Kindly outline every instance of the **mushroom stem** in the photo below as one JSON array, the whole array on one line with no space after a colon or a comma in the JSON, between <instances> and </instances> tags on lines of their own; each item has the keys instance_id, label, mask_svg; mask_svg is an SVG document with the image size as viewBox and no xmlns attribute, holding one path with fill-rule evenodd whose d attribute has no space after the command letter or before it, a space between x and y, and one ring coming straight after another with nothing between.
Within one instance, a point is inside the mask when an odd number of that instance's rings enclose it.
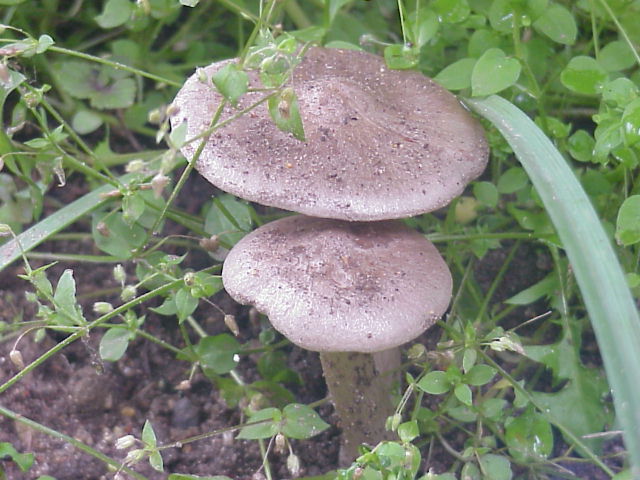
<instances>
[{"instance_id":1,"label":"mushroom stem","mask_svg":"<svg viewBox=\"0 0 640 480\"><path fill-rule=\"evenodd\" d=\"M348 466L358 455L358 446L363 443L375 443L393 438L393 434L385 429L386 418L393 414L394 410L390 395L391 375L381 375L381 370L388 372L390 367L380 365L375 356L379 358L386 357L384 363L388 364L388 359L399 356L398 348L373 354L353 352L321 352L320 357L327 386L341 423L342 431L339 461L340 466ZM395 359L390 363L396 363Z\"/></svg>"}]
</instances>

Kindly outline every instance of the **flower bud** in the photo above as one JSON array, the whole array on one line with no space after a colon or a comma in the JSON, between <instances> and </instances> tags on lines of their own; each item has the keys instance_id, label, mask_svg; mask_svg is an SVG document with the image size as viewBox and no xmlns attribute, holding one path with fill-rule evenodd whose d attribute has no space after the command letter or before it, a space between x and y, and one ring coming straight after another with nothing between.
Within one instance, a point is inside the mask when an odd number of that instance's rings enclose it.
<instances>
[{"instance_id":1,"label":"flower bud","mask_svg":"<svg viewBox=\"0 0 640 480\"><path fill-rule=\"evenodd\" d=\"M170 178L164 174L158 173L153 178L151 181L151 187L153 191L155 198L160 198L164 189L169 182Z\"/></svg>"},{"instance_id":2,"label":"flower bud","mask_svg":"<svg viewBox=\"0 0 640 480\"><path fill-rule=\"evenodd\" d=\"M127 449L134 445L136 441L136 438L132 435L126 435L117 439L115 444L115 448L119 450Z\"/></svg>"},{"instance_id":3,"label":"flower bud","mask_svg":"<svg viewBox=\"0 0 640 480\"><path fill-rule=\"evenodd\" d=\"M22 355L20 351L18 350L12 349L9 354L9 357L12 363L20 370L24 369L24 363Z\"/></svg>"},{"instance_id":4,"label":"flower bud","mask_svg":"<svg viewBox=\"0 0 640 480\"><path fill-rule=\"evenodd\" d=\"M282 433L278 433L275 438L275 446L274 448L275 452L281 454L285 452L286 444L286 439L285 437Z\"/></svg>"},{"instance_id":5,"label":"flower bud","mask_svg":"<svg viewBox=\"0 0 640 480\"><path fill-rule=\"evenodd\" d=\"M137 292L136 286L132 285L126 285L123 289L120 296L121 300L125 302L132 300L136 296Z\"/></svg>"},{"instance_id":6,"label":"flower bud","mask_svg":"<svg viewBox=\"0 0 640 480\"><path fill-rule=\"evenodd\" d=\"M219 236L217 235L212 235L211 237L207 238L203 238L199 241L199 245L204 249L209 252L215 252L219 247Z\"/></svg>"},{"instance_id":7,"label":"flower bud","mask_svg":"<svg viewBox=\"0 0 640 480\"><path fill-rule=\"evenodd\" d=\"M238 336L239 334L239 328L235 319L235 316L230 314L225 314L224 318L224 322L225 324L234 335L234 336Z\"/></svg>"},{"instance_id":8,"label":"flower bud","mask_svg":"<svg viewBox=\"0 0 640 480\"><path fill-rule=\"evenodd\" d=\"M188 272L184 274L183 279L184 282L186 286L193 286L195 282L196 278L195 273L193 272Z\"/></svg>"},{"instance_id":9,"label":"flower bud","mask_svg":"<svg viewBox=\"0 0 640 480\"><path fill-rule=\"evenodd\" d=\"M106 302L95 302L93 305L93 311L98 314L102 315L107 314L113 311L113 307L110 303Z\"/></svg>"},{"instance_id":10,"label":"flower bud","mask_svg":"<svg viewBox=\"0 0 640 480\"><path fill-rule=\"evenodd\" d=\"M144 160L139 159L134 159L127 164L124 170L128 173L140 172L144 170L145 164Z\"/></svg>"},{"instance_id":11,"label":"flower bud","mask_svg":"<svg viewBox=\"0 0 640 480\"><path fill-rule=\"evenodd\" d=\"M122 284L124 284L126 277L126 273L123 266L119 264L114 267L113 272L113 276L116 281Z\"/></svg>"},{"instance_id":12,"label":"flower bud","mask_svg":"<svg viewBox=\"0 0 640 480\"><path fill-rule=\"evenodd\" d=\"M288 456L287 461L287 468L292 476L295 477L299 476L300 470L300 461L298 456L292 453Z\"/></svg>"},{"instance_id":13,"label":"flower bud","mask_svg":"<svg viewBox=\"0 0 640 480\"><path fill-rule=\"evenodd\" d=\"M144 449L135 449L128 452L123 462L124 465L129 466L133 465L133 464L137 463L144 458L145 454L145 453Z\"/></svg>"}]
</instances>

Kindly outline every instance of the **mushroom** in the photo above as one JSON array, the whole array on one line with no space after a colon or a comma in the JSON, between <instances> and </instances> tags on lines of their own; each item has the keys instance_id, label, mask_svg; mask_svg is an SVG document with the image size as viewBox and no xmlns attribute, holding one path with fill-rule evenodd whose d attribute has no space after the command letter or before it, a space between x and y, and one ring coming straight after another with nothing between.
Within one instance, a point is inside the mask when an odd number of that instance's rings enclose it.
<instances>
[{"instance_id":1,"label":"mushroom","mask_svg":"<svg viewBox=\"0 0 640 480\"><path fill-rule=\"evenodd\" d=\"M407 217L438 209L460 194L466 185L483 171L488 159L488 146L481 126L461 105L453 95L418 72L388 70L381 57L360 51L316 47L310 49L294 69L289 82L297 96L306 138L303 143L274 125L264 104L213 132L196 163L197 170L212 183L223 190L252 201L315 216L355 221L368 221ZM188 138L194 137L206 129L222 98L210 81L202 82L202 71L188 79L174 101L173 128L186 121ZM251 91L243 96L236 107L227 106L221 121L250 106L265 94L256 71L249 74ZM205 67L206 79L233 60L227 60ZM187 158L192 158L198 145L193 141L181 149Z\"/></svg>"},{"instance_id":2,"label":"mushroom","mask_svg":"<svg viewBox=\"0 0 640 480\"><path fill-rule=\"evenodd\" d=\"M319 352L327 385L342 425L341 464L349 463L356 457L358 445L367 441L380 441L387 437L384 426L386 418L393 413L389 387L373 355L386 356L389 351L417 337L434 323L448 307L452 289L451 275L437 249L422 235L396 220L380 222L349 222L295 215L266 224L246 236L235 245L225 260L222 277L226 291L240 303L251 304L268 316L274 328L299 347Z\"/></svg>"}]
</instances>

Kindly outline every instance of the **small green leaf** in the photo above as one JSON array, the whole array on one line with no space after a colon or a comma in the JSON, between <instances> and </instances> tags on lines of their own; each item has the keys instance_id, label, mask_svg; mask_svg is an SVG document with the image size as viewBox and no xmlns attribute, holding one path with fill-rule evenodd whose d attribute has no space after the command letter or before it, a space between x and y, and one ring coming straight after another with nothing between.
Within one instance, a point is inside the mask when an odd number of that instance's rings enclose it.
<instances>
[{"instance_id":1,"label":"small green leaf","mask_svg":"<svg viewBox=\"0 0 640 480\"><path fill-rule=\"evenodd\" d=\"M146 241L146 231L137 223L130 226L126 224L122 218L122 214L118 212L109 213L103 212L102 213L94 214L92 220L92 236L98 248L113 256L123 259L130 258L133 251L141 247Z\"/></svg>"},{"instance_id":2,"label":"small green leaf","mask_svg":"<svg viewBox=\"0 0 640 480\"><path fill-rule=\"evenodd\" d=\"M473 185L473 193L477 200L481 203L489 207L494 208L497 206L499 198L499 193L496 186L492 182L481 181L477 182Z\"/></svg>"},{"instance_id":3,"label":"small green leaf","mask_svg":"<svg viewBox=\"0 0 640 480\"><path fill-rule=\"evenodd\" d=\"M163 459L160 452L156 450L152 451L149 455L149 462L152 468L157 471L162 472L164 471L163 464Z\"/></svg>"},{"instance_id":4,"label":"small green leaf","mask_svg":"<svg viewBox=\"0 0 640 480\"><path fill-rule=\"evenodd\" d=\"M593 151L595 144L595 140L587 131L580 129L570 136L568 140L569 152L574 159L583 162L589 162L593 160Z\"/></svg>"},{"instance_id":5,"label":"small green leaf","mask_svg":"<svg viewBox=\"0 0 640 480\"><path fill-rule=\"evenodd\" d=\"M102 360L113 362L117 361L123 356L127 349L131 338L131 333L127 328L121 327L112 327L107 330L100 340L99 349L99 353Z\"/></svg>"},{"instance_id":6,"label":"small green leaf","mask_svg":"<svg viewBox=\"0 0 640 480\"><path fill-rule=\"evenodd\" d=\"M477 351L473 348L465 348L463 355L462 366L464 372L468 373L474 366L477 359Z\"/></svg>"},{"instance_id":7,"label":"small green leaf","mask_svg":"<svg viewBox=\"0 0 640 480\"><path fill-rule=\"evenodd\" d=\"M397 432L402 442L410 442L419 436L420 432L417 421L415 420L402 423L398 426Z\"/></svg>"},{"instance_id":8,"label":"small green leaf","mask_svg":"<svg viewBox=\"0 0 640 480\"><path fill-rule=\"evenodd\" d=\"M122 208L123 212L122 219L127 225L132 226L142 216L145 211L146 207L145 201L140 192L132 192L124 195L122 201Z\"/></svg>"},{"instance_id":9,"label":"small green leaf","mask_svg":"<svg viewBox=\"0 0 640 480\"><path fill-rule=\"evenodd\" d=\"M73 116L71 124L74 130L78 133L82 135L90 133L94 131L98 128L103 124L103 120L97 113L87 110L80 110Z\"/></svg>"},{"instance_id":10,"label":"small green leaf","mask_svg":"<svg viewBox=\"0 0 640 480\"><path fill-rule=\"evenodd\" d=\"M467 384L461 383L456 385L454 389L454 394L457 399L462 403L467 406L472 406L472 392L470 388Z\"/></svg>"},{"instance_id":11,"label":"small green leaf","mask_svg":"<svg viewBox=\"0 0 640 480\"><path fill-rule=\"evenodd\" d=\"M633 81L625 77L620 77L606 83L603 88L602 95L603 101L610 105L624 108L638 98L639 90Z\"/></svg>"},{"instance_id":12,"label":"small green leaf","mask_svg":"<svg viewBox=\"0 0 640 480\"><path fill-rule=\"evenodd\" d=\"M304 130L299 110L297 97L292 88L285 88L280 94L270 97L268 101L268 107L271 118L279 129L285 132L291 133L295 138L301 141L305 141Z\"/></svg>"},{"instance_id":13,"label":"small green leaf","mask_svg":"<svg viewBox=\"0 0 640 480\"><path fill-rule=\"evenodd\" d=\"M177 307L174 298L170 297L166 297L163 302L159 307L150 307L150 310L161 315L166 316L171 316L177 314Z\"/></svg>"},{"instance_id":14,"label":"small green leaf","mask_svg":"<svg viewBox=\"0 0 640 480\"><path fill-rule=\"evenodd\" d=\"M534 28L548 37L555 42L566 45L572 45L575 43L578 31L574 17L570 11L565 7L557 3L553 3L549 7L545 9L541 16L532 24Z\"/></svg>"},{"instance_id":15,"label":"small green leaf","mask_svg":"<svg viewBox=\"0 0 640 480\"><path fill-rule=\"evenodd\" d=\"M107 0L100 15L96 16L95 20L101 28L106 29L117 27L126 23L130 18L133 12L133 4L128 0Z\"/></svg>"},{"instance_id":16,"label":"small green leaf","mask_svg":"<svg viewBox=\"0 0 640 480\"><path fill-rule=\"evenodd\" d=\"M281 431L286 437L297 439L306 439L314 436L329 428L329 424L323 421L316 411L304 404L289 404L282 410L283 422L281 427Z\"/></svg>"},{"instance_id":17,"label":"small green leaf","mask_svg":"<svg viewBox=\"0 0 640 480\"><path fill-rule=\"evenodd\" d=\"M239 98L247 92L249 81L247 73L240 69L238 65L234 63L229 63L213 74L211 78L214 84L220 93L235 107Z\"/></svg>"},{"instance_id":18,"label":"small green leaf","mask_svg":"<svg viewBox=\"0 0 640 480\"><path fill-rule=\"evenodd\" d=\"M629 246L640 242L640 195L634 195L627 198L623 203L618 211L616 226L616 238L619 243L625 246Z\"/></svg>"},{"instance_id":19,"label":"small green leaf","mask_svg":"<svg viewBox=\"0 0 640 480\"><path fill-rule=\"evenodd\" d=\"M199 361L204 369L208 369L219 375L227 373L237 366L236 356L240 349L240 345L234 337L225 333L219 335L203 337L195 347L195 351L199 358Z\"/></svg>"},{"instance_id":20,"label":"small green leaf","mask_svg":"<svg viewBox=\"0 0 640 480\"><path fill-rule=\"evenodd\" d=\"M251 415L248 422L248 425L242 428L237 436L240 439L252 440L270 438L278 433L278 425L282 418L282 412L276 408L267 408L258 411ZM254 423L257 425L250 425Z\"/></svg>"},{"instance_id":21,"label":"small green leaf","mask_svg":"<svg viewBox=\"0 0 640 480\"><path fill-rule=\"evenodd\" d=\"M552 453L554 444L551 426L543 416L536 412L530 407L518 417L506 424L505 435L505 441L510 454L517 462L524 463L531 461L544 461Z\"/></svg>"},{"instance_id":22,"label":"small green leaf","mask_svg":"<svg viewBox=\"0 0 640 480\"><path fill-rule=\"evenodd\" d=\"M445 371L432 371L426 375L417 383L417 387L423 391L430 394L443 394L447 392L451 389L451 384Z\"/></svg>"},{"instance_id":23,"label":"small green leaf","mask_svg":"<svg viewBox=\"0 0 640 480\"><path fill-rule=\"evenodd\" d=\"M441 21L445 23L460 23L467 19L470 13L470 9L467 0L435 0L431 5L438 15Z\"/></svg>"},{"instance_id":24,"label":"small green leaf","mask_svg":"<svg viewBox=\"0 0 640 480\"><path fill-rule=\"evenodd\" d=\"M459 90L471 87L471 80L473 69L476 63L476 58L463 58L449 65L439 72L434 78L434 80L444 87L450 90Z\"/></svg>"},{"instance_id":25,"label":"small green leaf","mask_svg":"<svg viewBox=\"0 0 640 480\"><path fill-rule=\"evenodd\" d=\"M12 461L16 463L22 472L27 472L31 467L34 461L34 455L31 453L25 453L27 454L20 453L15 449L11 443L6 442L2 442L0 445L0 461L5 457L9 457ZM2 473L2 470L0 466L0 473Z\"/></svg>"},{"instance_id":26,"label":"small green leaf","mask_svg":"<svg viewBox=\"0 0 640 480\"><path fill-rule=\"evenodd\" d=\"M415 50L412 49L403 44L392 44L384 48L384 56L386 64L390 69L399 70L414 68L418 62L418 56Z\"/></svg>"},{"instance_id":27,"label":"small green leaf","mask_svg":"<svg viewBox=\"0 0 640 480\"><path fill-rule=\"evenodd\" d=\"M152 448L156 448L157 444L157 438L151 423L147 420L146 420L143 427L141 438L142 442L148 447Z\"/></svg>"},{"instance_id":28,"label":"small green leaf","mask_svg":"<svg viewBox=\"0 0 640 480\"><path fill-rule=\"evenodd\" d=\"M519 167L511 167L502 174L498 180L497 187L497 191L502 194L511 194L523 189L530 183L527 175L523 168Z\"/></svg>"},{"instance_id":29,"label":"small green leaf","mask_svg":"<svg viewBox=\"0 0 640 480\"><path fill-rule=\"evenodd\" d=\"M210 207L205 214L204 230L211 235L220 235L220 240L231 246L235 245L252 227L252 209L247 203L227 194L223 194L216 197Z\"/></svg>"},{"instance_id":30,"label":"small green leaf","mask_svg":"<svg viewBox=\"0 0 640 480\"><path fill-rule=\"evenodd\" d=\"M517 59L507 57L501 49L497 48L491 48L484 53L477 61L473 69L471 78L472 96L485 96L499 92L511 86L518 80L521 70L521 65Z\"/></svg>"},{"instance_id":31,"label":"small green leaf","mask_svg":"<svg viewBox=\"0 0 640 480\"><path fill-rule=\"evenodd\" d=\"M433 10L426 8L421 8L410 17L410 21L411 27L409 28L410 38L414 45L418 48L420 48L429 42L434 37L438 30L439 26L438 18Z\"/></svg>"},{"instance_id":32,"label":"small green leaf","mask_svg":"<svg viewBox=\"0 0 640 480\"><path fill-rule=\"evenodd\" d=\"M182 322L194 312L197 307L199 303L198 299L192 296L189 288L185 287L178 290L175 296L176 313L180 322Z\"/></svg>"},{"instance_id":33,"label":"small green leaf","mask_svg":"<svg viewBox=\"0 0 640 480\"><path fill-rule=\"evenodd\" d=\"M571 59L568 64L563 70L560 77L562 84L567 88L575 92L587 95L595 95L601 91L608 78L607 72L594 58L587 56L576 56Z\"/></svg>"},{"instance_id":34,"label":"small green leaf","mask_svg":"<svg viewBox=\"0 0 640 480\"><path fill-rule=\"evenodd\" d=\"M476 386L480 386L484 385L488 383L492 380L496 373L495 369L488 365L480 364L472 367L469 372L464 375L464 381L470 385Z\"/></svg>"},{"instance_id":35,"label":"small green leaf","mask_svg":"<svg viewBox=\"0 0 640 480\"><path fill-rule=\"evenodd\" d=\"M68 322L72 322L76 324L82 324L85 320L77 303L76 296L76 284L73 275L73 270L67 269L62 274L58 282L54 296L54 302L57 310L63 312L65 317L65 324Z\"/></svg>"},{"instance_id":36,"label":"small green leaf","mask_svg":"<svg viewBox=\"0 0 640 480\"><path fill-rule=\"evenodd\" d=\"M625 107L622 118L622 123L624 134L625 145L630 146L637 146L640 142L640 99L637 99Z\"/></svg>"},{"instance_id":37,"label":"small green leaf","mask_svg":"<svg viewBox=\"0 0 640 480\"><path fill-rule=\"evenodd\" d=\"M483 474L483 480L511 480L513 476L509 460L503 456L492 454L488 454L480 457L479 462L480 469Z\"/></svg>"},{"instance_id":38,"label":"small green leaf","mask_svg":"<svg viewBox=\"0 0 640 480\"><path fill-rule=\"evenodd\" d=\"M55 43L53 39L49 35L43 34L38 39L36 50L36 53L39 54L43 53L48 50L49 47Z\"/></svg>"},{"instance_id":39,"label":"small green leaf","mask_svg":"<svg viewBox=\"0 0 640 480\"><path fill-rule=\"evenodd\" d=\"M117 109L130 107L134 102L136 90L136 82L131 78L121 78L102 85L98 86L90 98L90 103L93 107L101 109Z\"/></svg>"},{"instance_id":40,"label":"small green leaf","mask_svg":"<svg viewBox=\"0 0 640 480\"><path fill-rule=\"evenodd\" d=\"M604 69L610 72L625 70L634 66L636 61L632 51L629 47L627 43L619 40L615 40L607 44L600 51L597 60Z\"/></svg>"}]
</instances>

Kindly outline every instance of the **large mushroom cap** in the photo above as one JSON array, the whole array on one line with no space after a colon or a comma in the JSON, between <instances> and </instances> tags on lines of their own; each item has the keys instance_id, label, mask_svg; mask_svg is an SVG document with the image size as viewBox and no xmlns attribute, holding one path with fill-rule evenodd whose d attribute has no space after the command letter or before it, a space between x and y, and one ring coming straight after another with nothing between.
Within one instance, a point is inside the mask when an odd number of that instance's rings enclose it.
<instances>
[{"instance_id":1,"label":"large mushroom cap","mask_svg":"<svg viewBox=\"0 0 640 480\"><path fill-rule=\"evenodd\" d=\"M412 340L433 324L446 310L451 297L452 281L448 268L432 243L398 221L354 223L296 215L272 222L257 229L237 243L225 260L222 277L225 288L238 302L253 305L268 316L274 328L301 347L316 351L339 351L374 352L392 348Z\"/></svg>"},{"instance_id":2,"label":"large mushroom cap","mask_svg":"<svg viewBox=\"0 0 640 480\"><path fill-rule=\"evenodd\" d=\"M290 83L297 95L306 137L305 143L279 130L272 121L264 104L212 134L196 165L199 172L219 188L252 201L316 216L349 220L378 220L405 217L437 209L447 204L484 170L488 157L488 146L481 126L460 104L453 95L420 73L388 70L380 57L362 51L311 48L294 70ZM185 84L174 101L178 111L172 118L173 127L187 121L187 139L205 130L222 98L210 82L203 84L195 74ZM249 93L243 97L238 108L247 108L265 93ZM230 61L223 61L204 68L208 77ZM198 146L196 141L181 150L190 159ZM251 72L251 87L261 87L256 73ZM238 111L229 107L222 118L227 118Z\"/></svg>"}]
</instances>

